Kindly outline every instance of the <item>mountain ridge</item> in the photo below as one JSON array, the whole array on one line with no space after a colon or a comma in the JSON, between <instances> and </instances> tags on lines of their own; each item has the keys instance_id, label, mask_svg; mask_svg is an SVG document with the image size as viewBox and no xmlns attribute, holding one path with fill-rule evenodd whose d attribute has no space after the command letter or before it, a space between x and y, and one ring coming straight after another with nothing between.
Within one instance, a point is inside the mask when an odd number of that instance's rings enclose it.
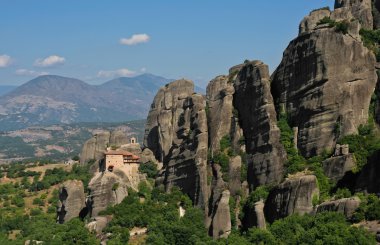
<instances>
[{"instance_id":1,"label":"mountain ridge","mask_svg":"<svg viewBox=\"0 0 380 245\"><path fill-rule=\"evenodd\" d=\"M35 125L46 125L60 123L93 122L116 122L140 119L146 117L152 100L156 92L163 86L174 80L151 74L142 74L135 77L124 77L116 78L99 85L92 85L78 79L54 75L46 75L40 76L29 81L7 93L0 96L0 127L3 130L13 130Z\"/></svg>"}]
</instances>

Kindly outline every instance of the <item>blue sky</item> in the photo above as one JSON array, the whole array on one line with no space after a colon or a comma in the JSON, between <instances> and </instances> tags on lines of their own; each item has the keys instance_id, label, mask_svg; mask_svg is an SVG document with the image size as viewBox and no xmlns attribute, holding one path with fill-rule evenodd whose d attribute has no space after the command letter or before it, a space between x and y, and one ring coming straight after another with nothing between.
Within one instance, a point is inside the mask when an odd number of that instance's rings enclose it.
<instances>
[{"instance_id":1,"label":"blue sky","mask_svg":"<svg viewBox=\"0 0 380 245\"><path fill-rule=\"evenodd\" d=\"M92 84L98 84L118 76L131 76L146 72L170 78L189 78L204 87L209 80L218 75L227 73L230 66L241 63L246 59L260 59L269 65L272 72L279 63L284 50L290 41L297 36L299 21L312 10L326 6L333 6L333 0L288 0L284 1L246 0L225 1L221 0L195 0L191 1L173 0L150 1L141 0L0 0L0 84L19 85L41 74L52 74L78 78Z\"/></svg>"}]
</instances>

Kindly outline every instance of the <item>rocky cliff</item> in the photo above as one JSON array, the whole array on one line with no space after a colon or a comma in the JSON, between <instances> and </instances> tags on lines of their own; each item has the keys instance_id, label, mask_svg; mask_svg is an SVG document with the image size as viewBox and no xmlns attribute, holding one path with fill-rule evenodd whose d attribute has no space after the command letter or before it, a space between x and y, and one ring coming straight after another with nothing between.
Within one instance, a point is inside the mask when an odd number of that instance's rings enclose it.
<instances>
[{"instance_id":1,"label":"rocky cliff","mask_svg":"<svg viewBox=\"0 0 380 245\"><path fill-rule=\"evenodd\" d=\"M332 12L325 10L317 10L304 19L300 26L300 35L291 42L284 52L282 61L272 76L272 93L276 103L277 111L287 114L291 126L298 127L298 148L303 155L308 157L319 154L324 150L333 149L338 138L345 135L357 133L358 126L367 122L370 99L374 91L376 83L375 60L373 53L364 46L359 35L360 21L352 19L356 16L362 21L367 18L368 11L366 7L355 7L358 1L337 1L336 7L340 7ZM348 29L340 30L335 27L320 22L323 17L327 17L336 22L342 22ZM367 25L372 23L368 19ZM360 1L364 3L369 1Z\"/></svg>"},{"instance_id":2,"label":"rocky cliff","mask_svg":"<svg viewBox=\"0 0 380 245\"><path fill-rule=\"evenodd\" d=\"M120 147L121 145L129 143L127 137L124 132L116 130L111 132L102 132L95 135L90 139L86 141L82 149L80 156L80 163L85 164L92 160L98 161L103 158L105 149L112 146L116 147Z\"/></svg>"},{"instance_id":3,"label":"rocky cliff","mask_svg":"<svg viewBox=\"0 0 380 245\"><path fill-rule=\"evenodd\" d=\"M181 188L184 193L188 194L195 204L200 207L207 208L207 202L209 194L207 183L207 164L208 132L206 112L206 101L202 95L194 93L194 83L185 79L172 82L159 90L153 102L148 116L145 133L144 146L150 149L155 155L157 159L163 162L163 168L160 174L159 181L165 188L168 192L174 186Z\"/></svg>"},{"instance_id":4,"label":"rocky cliff","mask_svg":"<svg viewBox=\"0 0 380 245\"><path fill-rule=\"evenodd\" d=\"M270 193L265 204L264 213L265 211L265 216L270 223L277 219L282 218L295 213L300 214L307 214L313 212L313 204L312 202L313 198L318 198L319 194L319 191L316 177L313 175L303 175L305 176L294 177L286 180L282 183L274 188Z\"/></svg>"},{"instance_id":5,"label":"rocky cliff","mask_svg":"<svg viewBox=\"0 0 380 245\"><path fill-rule=\"evenodd\" d=\"M280 142L280 131L277 125L276 113L271 91L269 72L268 66L260 61L246 62L238 74L234 84L235 91L234 98L234 105L238 112L240 125L243 130L246 146L246 151L248 154L248 182L251 188L262 185L279 183L283 177L283 166L286 161L286 152Z\"/></svg>"},{"instance_id":6,"label":"rocky cliff","mask_svg":"<svg viewBox=\"0 0 380 245\"><path fill-rule=\"evenodd\" d=\"M63 223L80 216L81 212L85 215L87 214L85 203L85 196L84 187L82 181L74 180L68 180L62 184L59 190L59 198L57 210L57 223Z\"/></svg>"},{"instance_id":7,"label":"rocky cliff","mask_svg":"<svg viewBox=\"0 0 380 245\"><path fill-rule=\"evenodd\" d=\"M222 75L211 80L207 87L207 91L206 95L207 99L207 103L209 136L209 148L212 153L217 153L220 149L220 142L224 136L228 136L233 144L234 151L239 151L239 140L242 136L242 132L239 125L236 110L233 105L233 96L235 92L233 82L236 76L238 70L234 70L228 76Z\"/></svg>"},{"instance_id":8,"label":"rocky cliff","mask_svg":"<svg viewBox=\"0 0 380 245\"><path fill-rule=\"evenodd\" d=\"M120 203L128 194L127 188L131 185L127 176L122 172L116 169L114 172L110 172L106 171L97 173L91 180L88 187L89 191L89 195L86 201L89 208L90 215L93 217L97 216L100 211L105 210L108 206Z\"/></svg>"}]
</instances>

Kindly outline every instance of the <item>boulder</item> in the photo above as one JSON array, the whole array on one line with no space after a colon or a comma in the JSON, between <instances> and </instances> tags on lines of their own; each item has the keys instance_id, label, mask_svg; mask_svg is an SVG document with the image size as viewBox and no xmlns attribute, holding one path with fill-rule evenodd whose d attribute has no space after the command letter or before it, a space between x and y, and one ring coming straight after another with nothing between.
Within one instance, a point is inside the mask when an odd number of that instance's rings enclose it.
<instances>
[{"instance_id":1,"label":"boulder","mask_svg":"<svg viewBox=\"0 0 380 245\"><path fill-rule=\"evenodd\" d=\"M330 211L343 213L348 219L351 218L355 211L359 206L361 201L358 197L353 197L351 198L345 198L332 201L330 201L324 202L317 206L317 213L323 212L326 211Z\"/></svg>"},{"instance_id":2,"label":"boulder","mask_svg":"<svg viewBox=\"0 0 380 245\"><path fill-rule=\"evenodd\" d=\"M82 181L76 180L69 180L64 182L61 186L59 190L59 198L57 212L57 222L61 224L70 220L77 217L80 217L81 212L85 213L83 216L87 215L85 203L85 198L84 187Z\"/></svg>"},{"instance_id":3,"label":"boulder","mask_svg":"<svg viewBox=\"0 0 380 245\"><path fill-rule=\"evenodd\" d=\"M192 81L181 79L173 82L160 89L155 97L150 111L148 117L145 131L144 146L148 148L154 153L157 160L163 163L163 167L157 180L158 184L162 183L167 191L170 191L173 186L177 186L192 199L193 203L198 206L207 209L208 192L207 181L207 165L208 133L206 111L206 101L202 95L194 93L194 85Z\"/></svg>"},{"instance_id":4,"label":"boulder","mask_svg":"<svg viewBox=\"0 0 380 245\"><path fill-rule=\"evenodd\" d=\"M349 154L347 155L342 155L334 156L323 161L322 164L325 175L331 179L335 181L339 181L340 180L344 177L347 172L352 171L352 170L356 165L354 159L353 154Z\"/></svg>"},{"instance_id":5,"label":"boulder","mask_svg":"<svg viewBox=\"0 0 380 245\"><path fill-rule=\"evenodd\" d=\"M302 20L299 26L299 35L313 31L317 26L320 20L326 17L330 17L330 13L331 14L329 9L320 9L313 11L307 16Z\"/></svg>"},{"instance_id":6,"label":"boulder","mask_svg":"<svg viewBox=\"0 0 380 245\"><path fill-rule=\"evenodd\" d=\"M282 61L272 76L272 92L278 112L287 114L290 126L298 128L297 146L303 156L308 157L320 154L325 150L334 149L337 139L343 136L356 133L359 125L367 123L369 103L375 88L377 78L375 70L375 58L372 52L366 48L358 37L360 27L357 21L349 22L349 34L344 34L326 26L314 30L299 36L291 42L284 52Z\"/></svg>"},{"instance_id":7,"label":"boulder","mask_svg":"<svg viewBox=\"0 0 380 245\"><path fill-rule=\"evenodd\" d=\"M238 111L240 123L245 139L248 164L248 182L251 189L261 185L270 184L278 184L283 178L283 166L287 159L285 150L280 141L280 131L277 125L276 113L271 92L271 85L268 66L260 61L254 61L250 62L246 62L238 74L234 84L235 91L234 96L234 106Z\"/></svg>"},{"instance_id":8,"label":"boulder","mask_svg":"<svg viewBox=\"0 0 380 245\"><path fill-rule=\"evenodd\" d=\"M89 191L89 196L87 200L87 203L90 209L91 217L96 217L100 211L105 210L108 206L121 203L121 202L128 194L127 188L131 186L128 177L122 172L115 170L112 173L107 171L103 172L98 172L91 180L88 187Z\"/></svg>"},{"instance_id":9,"label":"boulder","mask_svg":"<svg viewBox=\"0 0 380 245\"><path fill-rule=\"evenodd\" d=\"M221 196L216 205L216 207L215 211L212 216L212 221L209 231L210 229L210 235L215 239L223 238L227 238L228 236L231 232L231 221L229 203L230 194L228 190L224 190L226 191L223 191Z\"/></svg>"},{"instance_id":10,"label":"boulder","mask_svg":"<svg viewBox=\"0 0 380 245\"><path fill-rule=\"evenodd\" d=\"M90 222L86 224L86 228L89 229L90 232L94 232L97 234L101 234L103 230L112 219L112 216L95 216L97 217L93 217Z\"/></svg>"},{"instance_id":11,"label":"boulder","mask_svg":"<svg viewBox=\"0 0 380 245\"><path fill-rule=\"evenodd\" d=\"M298 176L291 178L286 179L285 181L274 188L270 192L265 204L264 211L267 221L272 222L278 219L283 218L292 214L308 214L313 212L313 205L312 201L315 196L318 197L319 195L319 191L317 182L317 178L313 175L304 175L302 176Z\"/></svg>"}]
</instances>

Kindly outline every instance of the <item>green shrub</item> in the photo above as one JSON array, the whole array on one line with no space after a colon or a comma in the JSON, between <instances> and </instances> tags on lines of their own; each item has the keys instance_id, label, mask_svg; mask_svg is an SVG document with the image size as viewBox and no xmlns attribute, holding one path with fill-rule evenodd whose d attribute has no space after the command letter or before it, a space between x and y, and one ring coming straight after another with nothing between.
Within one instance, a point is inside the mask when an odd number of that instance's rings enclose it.
<instances>
[{"instance_id":1,"label":"green shrub","mask_svg":"<svg viewBox=\"0 0 380 245\"><path fill-rule=\"evenodd\" d=\"M361 29L359 33L360 33L363 43L367 48L374 52L374 53L376 57L377 61L380 61L380 51L379 47L380 41L380 30L371 30Z\"/></svg>"},{"instance_id":2,"label":"green shrub","mask_svg":"<svg viewBox=\"0 0 380 245\"><path fill-rule=\"evenodd\" d=\"M157 174L158 176L158 172L157 165L153 162L150 161L146 163L141 163L139 167L139 171L142 173L148 174L147 175L147 177L150 178L156 178Z\"/></svg>"},{"instance_id":3,"label":"green shrub","mask_svg":"<svg viewBox=\"0 0 380 245\"><path fill-rule=\"evenodd\" d=\"M348 33L349 23L346 21L340 21L342 22L337 22L335 26L336 30L335 28L336 32L340 32L341 33L346 34Z\"/></svg>"},{"instance_id":4,"label":"green shrub","mask_svg":"<svg viewBox=\"0 0 380 245\"><path fill-rule=\"evenodd\" d=\"M362 195L361 198L361 203L359 207L355 212L352 218L353 222L359 222L365 219L366 220L379 220L380 218L380 199L374 194L370 194L368 195Z\"/></svg>"},{"instance_id":5,"label":"green shrub","mask_svg":"<svg viewBox=\"0 0 380 245\"><path fill-rule=\"evenodd\" d=\"M220 141L220 149L222 152L228 148L230 148L232 146L231 139L229 135L225 135L225 137L224 135Z\"/></svg>"},{"instance_id":6,"label":"green shrub","mask_svg":"<svg viewBox=\"0 0 380 245\"><path fill-rule=\"evenodd\" d=\"M45 204L43 200L39 198L35 198L34 200L33 198L33 204L35 205L44 206L44 204Z\"/></svg>"},{"instance_id":7,"label":"green shrub","mask_svg":"<svg viewBox=\"0 0 380 245\"><path fill-rule=\"evenodd\" d=\"M340 188L336 191L335 195L335 199L348 198L352 196L352 194L350 190L346 188L342 188L341 190Z\"/></svg>"},{"instance_id":8,"label":"green shrub","mask_svg":"<svg viewBox=\"0 0 380 245\"><path fill-rule=\"evenodd\" d=\"M334 27L336 25L336 21L332 19L329 17L325 17L320 20L319 21L317 24L318 25L328 24L330 28L331 27Z\"/></svg>"}]
</instances>

